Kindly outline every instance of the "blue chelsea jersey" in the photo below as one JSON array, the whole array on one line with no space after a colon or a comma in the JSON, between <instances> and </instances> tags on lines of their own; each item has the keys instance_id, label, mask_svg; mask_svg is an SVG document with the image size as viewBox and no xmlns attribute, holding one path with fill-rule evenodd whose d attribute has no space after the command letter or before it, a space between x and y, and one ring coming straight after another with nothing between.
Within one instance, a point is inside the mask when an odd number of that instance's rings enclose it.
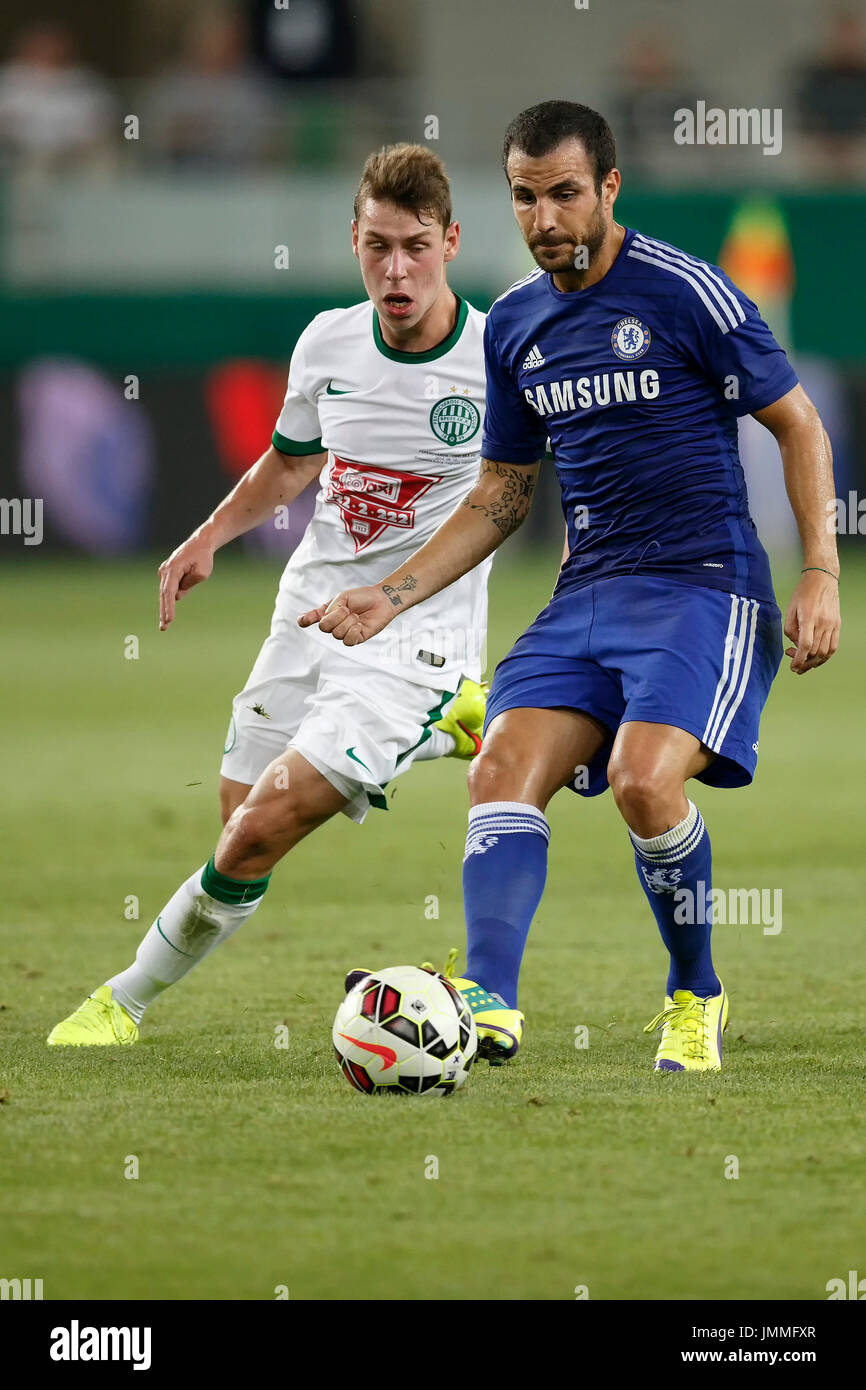
<instances>
[{"instance_id":1,"label":"blue chelsea jersey","mask_svg":"<svg viewBox=\"0 0 866 1390\"><path fill-rule=\"evenodd\" d=\"M602 280L578 292L559 292L550 275L538 268L505 292L491 307L485 330L487 393L482 456L502 462L529 462L542 458L549 438L562 493L570 553L558 585L560 591L617 574L648 573L774 601L769 563L751 518L737 443L737 418L770 405L797 385L797 376L755 306L720 269L628 228L617 258Z\"/></svg>"}]
</instances>

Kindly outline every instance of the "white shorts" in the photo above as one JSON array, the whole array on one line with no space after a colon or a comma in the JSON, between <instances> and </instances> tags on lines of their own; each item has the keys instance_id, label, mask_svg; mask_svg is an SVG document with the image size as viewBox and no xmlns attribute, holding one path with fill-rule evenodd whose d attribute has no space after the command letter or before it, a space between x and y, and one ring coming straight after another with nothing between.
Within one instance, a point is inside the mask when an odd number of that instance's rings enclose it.
<instances>
[{"instance_id":1,"label":"white shorts","mask_svg":"<svg viewBox=\"0 0 866 1390\"><path fill-rule=\"evenodd\" d=\"M271 761L291 746L316 768L348 801L343 813L360 824L371 805L386 809L385 786L409 766L456 692L419 684L352 659L334 638L329 645L298 626L296 620L274 616L270 635L264 643L244 689L235 697L221 768L223 777L252 786Z\"/></svg>"}]
</instances>

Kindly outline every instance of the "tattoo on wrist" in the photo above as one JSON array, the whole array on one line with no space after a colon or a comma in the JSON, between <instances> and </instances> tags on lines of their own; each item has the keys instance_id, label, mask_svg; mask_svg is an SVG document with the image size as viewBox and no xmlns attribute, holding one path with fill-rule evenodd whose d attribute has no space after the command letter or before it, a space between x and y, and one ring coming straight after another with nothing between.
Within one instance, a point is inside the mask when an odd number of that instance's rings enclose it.
<instances>
[{"instance_id":1,"label":"tattoo on wrist","mask_svg":"<svg viewBox=\"0 0 866 1390\"><path fill-rule=\"evenodd\" d=\"M394 606L402 606L403 602L399 592L410 592L416 589L417 585L417 581L415 577L410 574L405 576L402 582L398 586L393 586L386 584L382 584L382 590Z\"/></svg>"}]
</instances>

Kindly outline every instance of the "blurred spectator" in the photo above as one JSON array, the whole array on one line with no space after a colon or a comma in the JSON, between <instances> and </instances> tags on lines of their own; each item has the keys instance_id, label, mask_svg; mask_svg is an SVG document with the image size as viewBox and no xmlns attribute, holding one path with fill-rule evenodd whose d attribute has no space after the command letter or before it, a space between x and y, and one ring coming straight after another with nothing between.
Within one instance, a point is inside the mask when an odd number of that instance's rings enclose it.
<instances>
[{"instance_id":1,"label":"blurred spectator","mask_svg":"<svg viewBox=\"0 0 866 1390\"><path fill-rule=\"evenodd\" d=\"M623 90L614 103L613 129L617 141L619 161L630 179L662 180L682 176L686 164L693 165L697 162L693 149L674 144L675 111L683 107L694 110L698 95L683 75L672 38L653 31L641 31L631 36L623 67Z\"/></svg>"},{"instance_id":2,"label":"blurred spectator","mask_svg":"<svg viewBox=\"0 0 866 1390\"><path fill-rule=\"evenodd\" d=\"M377 92L373 109L365 109L364 100L356 81L361 69L359 35L369 24L369 18L353 0L292 0L279 4L272 0L249 0L253 48L257 58L282 88L287 158L296 166L322 170L357 156L357 149L350 155L360 131L369 124L382 128L381 91Z\"/></svg>"},{"instance_id":3,"label":"blurred spectator","mask_svg":"<svg viewBox=\"0 0 866 1390\"><path fill-rule=\"evenodd\" d=\"M164 161L187 168L244 168L263 161L269 151L275 124L274 98L270 82L248 63L243 26L236 15L221 12L199 16L186 32L182 57L175 68L149 86L147 116L142 129L151 151Z\"/></svg>"},{"instance_id":4,"label":"blurred spectator","mask_svg":"<svg viewBox=\"0 0 866 1390\"><path fill-rule=\"evenodd\" d=\"M251 0L254 49L261 60L277 76L293 82L304 81L311 83L353 77L359 72L358 31L364 21L358 6L346 0L295 0L277 5L274 0Z\"/></svg>"},{"instance_id":5,"label":"blurred spectator","mask_svg":"<svg viewBox=\"0 0 866 1390\"><path fill-rule=\"evenodd\" d=\"M0 158L5 166L30 172L55 171L105 163L112 147L112 103L99 77L78 64L74 38L64 25L46 22L31 26L20 34L9 61L0 70Z\"/></svg>"},{"instance_id":6,"label":"blurred spectator","mask_svg":"<svg viewBox=\"0 0 866 1390\"><path fill-rule=\"evenodd\" d=\"M861 19L852 13L838 13L830 23L823 57L801 69L799 78L798 101L801 128L808 141L808 153L812 173L828 180L866 182L866 50Z\"/></svg>"}]
</instances>

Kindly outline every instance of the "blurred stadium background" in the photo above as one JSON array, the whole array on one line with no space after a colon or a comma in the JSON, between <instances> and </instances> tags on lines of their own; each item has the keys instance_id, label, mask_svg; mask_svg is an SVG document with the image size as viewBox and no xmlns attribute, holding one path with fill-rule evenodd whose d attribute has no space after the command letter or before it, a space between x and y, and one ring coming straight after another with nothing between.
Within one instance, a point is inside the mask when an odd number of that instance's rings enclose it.
<instances>
[{"instance_id":1,"label":"blurred stadium background","mask_svg":"<svg viewBox=\"0 0 866 1390\"><path fill-rule=\"evenodd\" d=\"M723 264L753 298L788 349L833 438L838 497L866 497L866 47L857 22L814 0L591 0L587 10L568 0L237 0L77 0L76 5L7 0L0 21L0 572L4 889L0 953L0 1117L4 1192L0 1276L45 1276L45 1297L269 1298L285 1284L294 1298L455 1298L566 1298L587 1283L594 1298L824 1298L827 1279L862 1266L862 816L866 582L862 535L841 536L845 624L839 657L804 684L781 673L761 735L761 774L746 798L701 789L722 883L784 885L786 929L776 938L751 927L722 927L716 946L736 1001L730 1068L704 1086L657 1091L641 1027L658 1005L661 957L610 797L588 808L556 800L548 888L524 968L531 1042L518 1064L474 1077L468 1105L407 1107L395 1143L393 1112L349 1093L329 1055L329 1021L348 965L442 956L461 939L462 768L442 759L395 783L396 814L372 817L361 836L340 816L280 869L259 919L154 1011L143 1045L122 1058L43 1046L47 1029L134 952L145 924L214 843L216 773L228 708L265 634L281 556L303 532L313 497L292 507L290 531L267 527L236 545L166 639L158 636L155 568L268 445L295 338L314 312L364 296L348 237L352 200L364 155L384 142L429 140L448 165L464 241L449 281L482 310L531 264L513 221L499 159L504 126L523 107L553 96L587 101L610 116L624 178L619 220ZM551 468L529 521L494 566L489 653L498 658L546 600L560 556L562 522ZM799 561L775 443L747 418L742 443L752 500L785 606ZM783 149L675 146L672 113L697 103L783 109ZM10 533L14 498L44 498L43 543ZM722 1155L742 1154L744 1182L722 1180ZM422 1157L442 1154L444 1182L423 1181ZM142 1183L121 1177L128 1154L142 1155ZM575 1023L591 1025L592 1049L575 1051ZM291 1051L273 1047L277 1021L291 1027ZM442 922L426 919L426 894L441 895ZM141 660L125 660L128 633L141 635Z\"/></svg>"},{"instance_id":2,"label":"blurred stadium background","mask_svg":"<svg viewBox=\"0 0 866 1390\"><path fill-rule=\"evenodd\" d=\"M363 297L348 239L352 197L364 155L386 141L427 139L446 161L465 238L450 281L481 309L530 264L512 219L498 156L507 120L524 106L554 95L585 101L609 115L617 135L624 178L619 219L725 266L754 298L791 354L834 440L838 496L866 493L866 276L866 27L850 13L802 0L730 0L724 5L637 0L579 10L572 0L368 1L354 7L341 0L242 0L224 4L187 0L82 0L74 7L9 0L0 27L0 496L44 498L44 548L119 557L138 551L166 551L186 535L268 443L295 337L314 312ZM783 109L783 148L775 157L754 146L682 147L673 142L673 111L696 103ZM747 419L742 445L755 512L765 541L776 553L791 545L793 532L774 443ZM561 530L553 474L518 547L542 544ZM289 531L267 528L243 542L252 552L290 549L310 515L311 496L294 507ZM5 556L26 559L22 537L1 536ZM275 268L277 246L288 247L288 268Z\"/></svg>"}]
</instances>

